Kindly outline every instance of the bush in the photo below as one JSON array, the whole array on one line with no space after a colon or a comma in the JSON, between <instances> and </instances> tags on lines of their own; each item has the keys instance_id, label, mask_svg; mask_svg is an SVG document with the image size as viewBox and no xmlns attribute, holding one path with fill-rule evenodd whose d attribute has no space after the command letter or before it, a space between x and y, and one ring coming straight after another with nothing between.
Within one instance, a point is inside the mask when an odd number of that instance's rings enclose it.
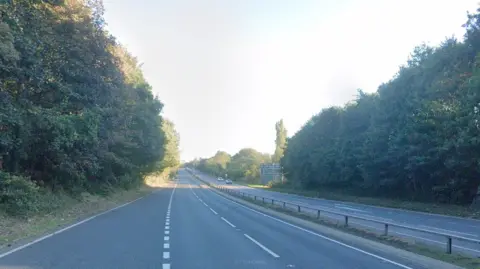
<instances>
[{"instance_id":1,"label":"bush","mask_svg":"<svg viewBox=\"0 0 480 269\"><path fill-rule=\"evenodd\" d=\"M27 177L17 176L8 173L0 172L0 203L7 214L12 215L19 216L38 211L37 203L39 194L39 187Z\"/></svg>"}]
</instances>

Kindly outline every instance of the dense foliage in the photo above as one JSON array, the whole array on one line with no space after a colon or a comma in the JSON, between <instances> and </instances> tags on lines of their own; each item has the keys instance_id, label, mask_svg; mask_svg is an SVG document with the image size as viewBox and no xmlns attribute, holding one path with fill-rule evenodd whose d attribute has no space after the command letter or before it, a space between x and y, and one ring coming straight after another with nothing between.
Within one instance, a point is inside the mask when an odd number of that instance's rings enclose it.
<instances>
[{"instance_id":1,"label":"dense foliage","mask_svg":"<svg viewBox=\"0 0 480 269\"><path fill-rule=\"evenodd\" d=\"M464 41L460 42L450 37L437 47L421 46L416 48L407 64L403 66L392 80L380 86L375 94L366 94L360 90L356 100L344 106L325 109L310 119L289 141L282 164L290 183L310 189L321 188L340 189L362 195L386 196L396 198L466 204L472 201L480 182L480 68L480 14L469 15L465 26L466 32Z\"/></svg>"},{"instance_id":2,"label":"dense foliage","mask_svg":"<svg viewBox=\"0 0 480 269\"><path fill-rule=\"evenodd\" d=\"M260 177L260 165L263 163L268 163L271 159L270 155L261 153L251 148L240 149L240 151L231 157L228 153L219 150L213 157L204 159L196 160L186 164L187 166L191 166L201 171L217 176L225 177L226 176L235 180L244 180L253 183L258 181Z\"/></svg>"},{"instance_id":3,"label":"dense foliage","mask_svg":"<svg viewBox=\"0 0 480 269\"><path fill-rule=\"evenodd\" d=\"M53 190L62 189L70 191L97 190L118 186L127 187L138 184L146 173L158 168L158 162L163 159L165 152L162 119L159 115L163 105L151 92L150 86L145 80L136 60L106 32L102 16L103 8L100 0L63 0L52 1L30 0L16 0L0 6L1 21L0 26L0 204L9 204L12 200L24 199L28 200L39 187L48 187Z\"/></svg>"}]
</instances>

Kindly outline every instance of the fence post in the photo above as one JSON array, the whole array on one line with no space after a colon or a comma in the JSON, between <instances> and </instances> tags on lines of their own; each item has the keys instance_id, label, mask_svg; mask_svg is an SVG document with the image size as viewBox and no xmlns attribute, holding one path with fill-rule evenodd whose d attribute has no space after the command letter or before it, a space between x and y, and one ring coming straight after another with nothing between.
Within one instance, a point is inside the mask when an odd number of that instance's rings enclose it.
<instances>
[{"instance_id":1,"label":"fence post","mask_svg":"<svg viewBox=\"0 0 480 269\"><path fill-rule=\"evenodd\" d=\"M446 253L451 254L452 252L452 239L451 237L447 237Z\"/></svg>"},{"instance_id":2,"label":"fence post","mask_svg":"<svg viewBox=\"0 0 480 269\"><path fill-rule=\"evenodd\" d=\"M273 206L274 204L274 199L271 199L271 202Z\"/></svg>"},{"instance_id":3,"label":"fence post","mask_svg":"<svg viewBox=\"0 0 480 269\"><path fill-rule=\"evenodd\" d=\"M345 218L344 226L347 227L348 227L348 216L344 216Z\"/></svg>"},{"instance_id":4,"label":"fence post","mask_svg":"<svg viewBox=\"0 0 480 269\"><path fill-rule=\"evenodd\" d=\"M320 210L317 210L317 219L321 218L320 217Z\"/></svg>"},{"instance_id":5,"label":"fence post","mask_svg":"<svg viewBox=\"0 0 480 269\"><path fill-rule=\"evenodd\" d=\"M264 197L262 197L262 203L265 203Z\"/></svg>"},{"instance_id":6,"label":"fence post","mask_svg":"<svg viewBox=\"0 0 480 269\"><path fill-rule=\"evenodd\" d=\"M256 196L254 196L254 200L256 201Z\"/></svg>"},{"instance_id":7,"label":"fence post","mask_svg":"<svg viewBox=\"0 0 480 269\"><path fill-rule=\"evenodd\" d=\"M299 204L297 207L298 207L298 212L301 212L301 208Z\"/></svg>"},{"instance_id":8,"label":"fence post","mask_svg":"<svg viewBox=\"0 0 480 269\"><path fill-rule=\"evenodd\" d=\"M283 207L285 210L286 206L286 202L283 202Z\"/></svg>"},{"instance_id":9,"label":"fence post","mask_svg":"<svg viewBox=\"0 0 480 269\"><path fill-rule=\"evenodd\" d=\"M389 225L387 224L385 224L384 229L384 236L387 236L388 235L388 231Z\"/></svg>"}]
</instances>

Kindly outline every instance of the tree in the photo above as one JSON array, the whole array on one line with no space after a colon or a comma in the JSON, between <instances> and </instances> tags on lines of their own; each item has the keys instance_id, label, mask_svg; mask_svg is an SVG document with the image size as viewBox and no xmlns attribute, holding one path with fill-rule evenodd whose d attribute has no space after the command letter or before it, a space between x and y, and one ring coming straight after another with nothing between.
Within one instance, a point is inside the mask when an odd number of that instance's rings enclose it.
<instances>
[{"instance_id":1,"label":"tree","mask_svg":"<svg viewBox=\"0 0 480 269\"><path fill-rule=\"evenodd\" d=\"M475 196L479 186L480 163L479 114L479 60L477 56L480 51L480 10L475 14L469 14L466 29L465 41L460 42L454 38L447 38L439 47L431 47L424 44L415 48L408 61L390 81L379 86L375 94L367 94L360 90L356 99L342 107L326 108L312 118L290 139L281 162L288 179L296 185L309 189L327 188L333 191L339 190L357 195L382 196L393 198L463 204L470 204Z\"/></svg>"},{"instance_id":2,"label":"tree","mask_svg":"<svg viewBox=\"0 0 480 269\"><path fill-rule=\"evenodd\" d=\"M180 154L179 147L180 137L178 133L175 129L173 122L163 117L161 129L164 135L163 154L163 158L160 163L160 170L170 167L176 167L180 165Z\"/></svg>"},{"instance_id":3,"label":"tree","mask_svg":"<svg viewBox=\"0 0 480 269\"><path fill-rule=\"evenodd\" d=\"M272 157L272 161L277 163L280 162L281 158L283 157L285 148L286 148L287 138L287 131L285 127L282 119L275 124L276 134L275 145L276 143L275 151Z\"/></svg>"},{"instance_id":4,"label":"tree","mask_svg":"<svg viewBox=\"0 0 480 269\"><path fill-rule=\"evenodd\" d=\"M103 8L100 0L41 1L35 0L17 0L0 6L0 93L0 203L23 203L21 198L8 199L13 190L21 185L32 192L38 190L35 186L71 192L104 191L116 186L128 188L142 182L144 175L157 169L165 151L165 138L170 138L161 127L163 121L160 114L164 105L151 93L151 88L145 79L136 59L106 31L103 19ZM174 152L173 147L167 146L167 153Z\"/></svg>"}]
</instances>

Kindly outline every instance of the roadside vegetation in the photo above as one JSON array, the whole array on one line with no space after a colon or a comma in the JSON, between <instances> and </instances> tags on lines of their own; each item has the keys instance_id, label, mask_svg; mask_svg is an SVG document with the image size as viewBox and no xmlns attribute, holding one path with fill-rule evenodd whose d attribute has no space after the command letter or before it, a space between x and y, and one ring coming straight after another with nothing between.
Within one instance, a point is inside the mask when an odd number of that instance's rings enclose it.
<instances>
[{"instance_id":1,"label":"roadside vegetation","mask_svg":"<svg viewBox=\"0 0 480 269\"><path fill-rule=\"evenodd\" d=\"M144 184L159 186L173 175L180 162L178 147L179 137L172 123L160 115L164 104L153 94L136 59L106 31L101 1L91 0L42 1L36 0L14 0L0 5L1 20L0 25L0 244L30 235L35 235L78 218L92 214L143 195L150 190Z\"/></svg>"},{"instance_id":2,"label":"roadside vegetation","mask_svg":"<svg viewBox=\"0 0 480 269\"><path fill-rule=\"evenodd\" d=\"M301 129L282 144L277 141L277 146L283 145L282 150L276 149L273 160L281 163L286 181L269 184L272 190L290 192L311 196L446 214L476 217L480 216L480 202L475 198L480 191L480 68L480 11L468 15L464 27L466 32L462 41L449 37L436 47L423 44L415 48L406 64L402 65L391 80L379 86L375 93L366 93L359 89L357 98L343 106L325 108L306 122ZM227 158L220 163L213 158L197 160L190 164L200 170L217 175L216 169L228 169L229 163ZM241 182L251 184L259 184L256 179ZM246 160L240 167L249 167ZM280 132L277 127L277 140ZM232 179L242 179L246 176Z\"/></svg>"}]
</instances>

